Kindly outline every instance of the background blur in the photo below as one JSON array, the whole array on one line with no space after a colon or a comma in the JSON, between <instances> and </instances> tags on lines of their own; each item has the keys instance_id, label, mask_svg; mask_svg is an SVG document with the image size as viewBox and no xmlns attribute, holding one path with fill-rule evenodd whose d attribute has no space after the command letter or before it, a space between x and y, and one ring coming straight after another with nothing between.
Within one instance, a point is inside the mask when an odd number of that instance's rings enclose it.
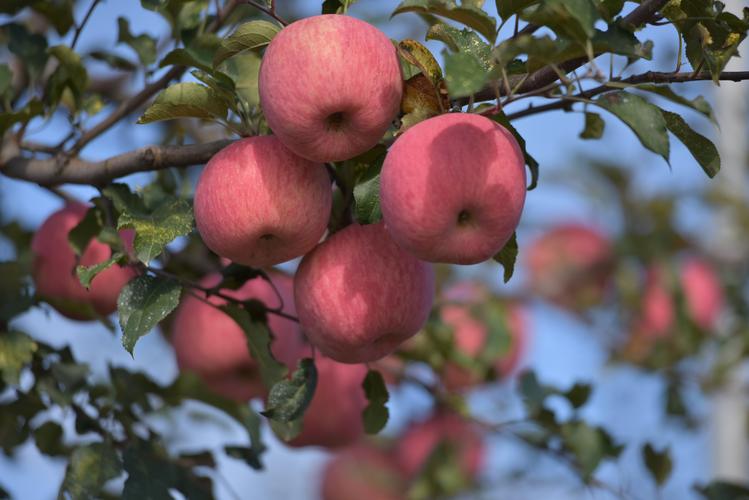
<instances>
[{"instance_id":1,"label":"background blur","mask_svg":"<svg viewBox=\"0 0 749 500\"><path fill-rule=\"evenodd\" d=\"M582 415L591 423L602 425L627 447L618 463L603 465L595 476L615 487L619 494L586 488L561 464L510 439L497 436L491 438L490 455L484 476L485 491L471 494L470 498L656 498L658 493L640 458L640 446L647 441L670 448L675 468L659 499L697 498L692 485L709 481L713 467L710 421L715 403L701 392L696 382L683 393L694 421L690 424L664 415L665 377L633 367L609 362L609 348L626 333L613 311L594 311L584 320L540 301L529 302L531 342L523 365L534 368L540 379L565 388L577 381L594 382L594 392ZM560 222L579 221L595 226L614 239L622 237L625 218L638 215L622 212L612 193L595 176L595 163L622 167L632 179L633 190L644 203L662 196L675 196L675 230L710 249L721 226L718 212L704 200L708 191L716 189L729 170L745 166L725 164L715 180L710 181L680 143L672 141L671 168L662 159L642 148L634 134L618 120L607 118L603 140L583 141L577 137L583 126L583 114L555 111L513 121L541 166L540 186L529 194L518 234L521 263L509 285L503 285L499 265L465 267L455 271L460 275L480 278L500 293L518 292L524 281L523 251L543 230ZM93 373L103 377L108 363L142 370L165 384L177 374L174 353L158 331L140 340L132 360L116 338L98 324L72 322L49 309L36 309L17 320L19 328L55 346L70 344L77 358L90 363ZM220 459L220 477L216 482L219 498L316 498L318 474L328 455L316 449L289 450L268 432L264 435L271 449L265 456L266 470L257 472L230 458ZM14 497L32 500L55 498L66 463L42 456L30 440L12 459L0 454L0 480ZM141 9L138 1L104 1L95 11L77 47L83 52L104 46L129 57L128 47L116 46L116 17L128 17L134 32L166 37L168 27L160 15ZM245 438L229 419L207 414L204 406L187 406L180 413L156 418L153 423L182 450L198 447L221 449L223 442ZM0 221L18 220L26 229L35 227L62 205L59 199L34 185L0 176ZM423 41L427 26L412 13L387 19L397 2L389 0L362 0L350 8L349 14L373 22L393 39L413 38ZM164 133L162 124L136 125L123 122L87 148L87 158L98 159L154 142ZM515 418L521 407L512 380L473 393L469 400L476 412L500 421ZM418 388L406 386L391 392L391 418L385 433L394 433L429 410L429 399ZM655 70L672 71L677 35L671 28L642 32L640 38L655 41L654 60L669 65ZM318 14L321 2L279 0L276 7L286 19ZM31 121L29 137L53 141L62 138L62 123ZM710 82L684 84L678 89L690 98L702 94L715 105L716 89ZM723 127L724 141L746 146L746 128ZM83 200L95 195L92 188L69 186L65 190ZM716 138L717 131L702 119L695 128L708 137ZM749 94L749 84L722 82L723 92L738 86L745 97ZM142 185L150 178L146 173L125 178L132 186ZM12 258L11 247L0 239L0 259ZM440 42L425 43L438 58L444 47ZM80 19L88 3L80 3L76 19ZM691 123L694 113L686 110L683 114ZM494 2L487 2L486 9L493 14ZM745 40L742 51L749 52L749 45ZM637 62L630 72L638 72ZM140 87L142 80L130 82Z\"/></svg>"}]
</instances>

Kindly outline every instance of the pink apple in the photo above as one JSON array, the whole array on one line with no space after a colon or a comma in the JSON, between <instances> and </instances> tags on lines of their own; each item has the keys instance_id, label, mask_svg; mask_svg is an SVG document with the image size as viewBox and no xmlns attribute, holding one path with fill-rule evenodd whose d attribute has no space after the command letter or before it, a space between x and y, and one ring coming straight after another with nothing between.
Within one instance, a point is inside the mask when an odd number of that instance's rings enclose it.
<instances>
[{"instance_id":1,"label":"pink apple","mask_svg":"<svg viewBox=\"0 0 749 500\"><path fill-rule=\"evenodd\" d=\"M723 309L724 299L722 288L719 280L710 264L698 257L689 256L679 266L679 277L677 286L681 287L685 304L686 312L691 320L704 331L714 330L719 316ZM639 334L651 338L662 338L670 336L676 321L676 291L669 286L667 269L652 266L648 271L642 303L642 317L637 328Z\"/></svg>"},{"instance_id":2,"label":"pink apple","mask_svg":"<svg viewBox=\"0 0 749 500\"><path fill-rule=\"evenodd\" d=\"M368 403L363 390L362 384L367 372L366 366L361 364L343 364L317 354L315 360L318 376L317 386L311 402L303 417L301 434L288 443L291 447L316 446L335 448L351 445L364 435L362 412Z\"/></svg>"},{"instance_id":3,"label":"pink apple","mask_svg":"<svg viewBox=\"0 0 749 500\"><path fill-rule=\"evenodd\" d=\"M603 298L610 283L613 260L613 251L607 238L594 228L575 223L569 223L555 227L544 234L529 246L527 256L530 289L537 295L562 307L577 310L599 303Z\"/></svg>"},{"instance_id":4,"label":"pink apple","mask_svg":"<svg viewBox=\"0 0 749 500\"><path fill-rule=\"evenodd\" d=\"M89 207L79 203L72 203L54 213L39 227L32 241L31 248L34 255L33 266L33 274L37 294L45 298L62 314L72 319L81 320L94 319L95 314L106 316L117 310L117 299L121 288L137 274L132 268L122 267L117 264L98 274L93 280L88 290L81 285L75 271L76 264L90 266L103 262L111 257L111 247L94 239L89 243L78 263L74 252L68 243L68 234L84 217ZM120 234L127 249L131 249L134 235L133 230L123 230Z\"/></svg>"},{"instance_id":5,"label":"pink apple","mask_svg":"<svg viewBox=\"0 0 749 500\"><path fill-rule=\"evenodd\" d=\"M334 234L304 257L295 276L295 295L300 323L309 340L326 356L344 363L357 363L377 360L392 352L403 342L419 331L426 322L434 297L434 274L431 266L417 259L399 247L389 236L382 223L367 225L352 224Z\"/></svg>"},{"instance_id":6,"label":"pink apple","mask_svg":"<svg viewBox=\"0 0 749 500\"><path fill-rule=\"evenodd\" d=\"M398 244L422 260L460 264L475 264L489 259L499 251L512 235L518 224L525 200L526 182L523 154L511 133L495 122L480 115L465 113L449 113L425 120L407 130L391 147L383 164L381 176L381 209L387 229Z\"/></svg>"},{"instance_id":7,"label":"pink apple","mask_svg":"<svg viewBox=\"0 0 749 500\"><path fill-rule=\"evenodd\" d=\"M472 423L453 413L440 412L425 421L415 424L404 433L397 445L397 459L402 471L410 478L417 476L424 468L431 455L441 442L447 442L455 451L457 460L462 472L466 478L471 480L475 479L483 466L486 452L483 438L478 428Z\"/></svg>"},{"instance_id":8,"label":"pink apple","mask_svg":"<svg viewBox=\"0 0 749 500\"><path fill-rule=\"evenodd\" d=\"M323 471L322 478L322 500L406 500L406 486L405 481L396 465L387 453L371 444L359 443L340 451L328 461Z\"/></svg>"},{"instance_id":9,"label":"pink apple","mask_svg":"<svg viewBox=\"0 0 749 500\"><path fill-rule=\"evenodd\" d=\"M188 295L181 302L172 325L172 340L180 369L196 372L215 392L239 401L246 401L251 398L263 396L267 391L260 378L257 365L250 355L244 332L229 316L195 296ZM268 325L274 336L271 349L276 358L293 370L308 348L297 323L274 314L268 314ZM223 294L241 300L256 299L261 301L269 308L278 308L282 304L270 283L259 277L248 281L237 290L222 290ZM271 278L283 300L283 312L295 315L291 277L279 273L272 273ZM201 286L212 287L221 282L220 274L211 274L201 280ZM207 299L211 304L224 305L226 300L212 295ZM202 299L205 294L195 291Z\"/></svg>"},{"instance_id":10,"label":"pink apple","mask_svg":"<svg viewBox=\"0 0 749 500\"><path fill-rule=\"evenodd\" d=\"M218 255L248 266L263 267L283 262L300 256L312 249L319 241L326 230L332 203L330 180L324 166L304 159L294 154L272 136L244 138L219 151L207 164L197 184L194 201L196 225L206 245Z\"/></svg>"},{"instance_id":11,"label":"pink apple","mask_svg":"<svg viewBox=\"0 0 749 500\"><path fill-rule=\"evenodd\" d=\"M288 26L275 36L266 50L261 65L259 79L260 103L269 126L285 145L299 155L314 161L323 162L346 160L366 151L378 143L399 111L403 88L400 66L395 47L388 37L368 23L343 15L320 15L299 20Z\"/></svg>"}]
</instances>

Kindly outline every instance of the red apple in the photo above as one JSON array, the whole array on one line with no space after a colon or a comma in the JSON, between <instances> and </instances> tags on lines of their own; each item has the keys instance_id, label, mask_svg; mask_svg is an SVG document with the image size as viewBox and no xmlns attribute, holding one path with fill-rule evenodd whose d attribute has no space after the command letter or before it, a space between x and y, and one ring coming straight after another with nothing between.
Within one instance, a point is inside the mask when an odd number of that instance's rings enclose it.
<instances>
[{"instance_id":1,"label":"red apple","mask_svg":"<svg viewBox=\"0 0 749 500\"><path fill-rule=\"evenodd\" d=\"M406 483L393 460L383 451L371 444L360 443L340 451L327 463L323 471L322 480L322 500L405 500Z\"/></svg>"},{"instance_id":2,"label":"red apple","mask_svg":"<svg viewBox=\"0 0 749 500\"><path fill-rule=\"evenodd\" d=\"M295 278L295 296L300 323L310 342L326 356L344 363L357 363L378 360L392 352L403 342L419 331L426 321L434 298L434 272L430 265L418 260L400 247L390 238L382 223L367 225L352 224L334 234L302 259Z\"/></svg>"},{"instance_id":3,"label":"red apple","mask_svg":"<svg viewBox=\"0 0 749 500\"><path fill-rule=\"evenodd\" d=\"M600 303L610 283L613 258L613 251L607 238L594 228L574 223L568 223L556 227L547 232L530 245L527 252L527 258L529 277L529 286L534 293L551 302L568 309L576 310Z\"/></svg>"},{"instance_id":4,"label":"red apple","mask_svg":"<svg viewBox=\"0 0 749 500\"><path fill-rule=\"evenodd\" d=\"M60 313L69 318L79 320L95 319L95 315L106 316L116 311L118 295L123 286L137 274L132 268L122 267L116 264L98 274L93 280L88 290L81 285L75 271L76 264L90 266L103 262L111 257L111 247L93 238L77 263L75 253L68 243L68 234L84 217L89 207L79 203L70 203L47 218L34 235L31 246L34 257L32 273L35 281L36 293L50 302ZM119 233L127 249L132 247L134 235L133 230L124 230Z\"/></svg>"},{"instance_id":5,"label":"red apple","mask_svg":"<svg viewBox=\"0 0 749 500\"><path fill-rule=\"evenodd\" d=\"M335 448L351 445L364 435L362 412L368 403L363 390L362 384L367 372L366 366L361 364L343 364L317 354L315 360L318 376L316 389L311 402L303 417L302 433L288 443L292 447L319 446L330 448Z\"/></svg>"},{"instance_id":6,"label":"red apple","mask_svg":"<svg viewBox=\"0 0 749 500\"><path fill-rule=\"evenodd\" d=\"M511 133L495 122L480 115L465 113L449 113L425 120L410 128L392 145L383 164L381 176L381 209L387 229L398 244L422 260L460 264L475 264L491 258L503 247L517 227L525 201L526 179L523 154Z\"/></svg>"},{"instance_id":7,"label":"red apple","mask_svg":"<svg viewBox=\"0 0 749 500\"><path fill-rule=\"evenodd\" d=\"M476 478L484 463L486 451L482 435L477 427L472 423L453 413L440 412L425 421L415 424L405 432L399 441L396 450L398 462L402 471L410 478L417 476L425 466L431 455L440 443L445 442L455 450L459 467L466 478L472 480Z\"/></svg>"},{"instance_id":8,"label":"red apple","mask_svg":"<svg viewBox=\"0 0 749 500\"><path fill-rule=\"evenodd\" d=\"M368 23L344 15L320 15L299 20L288 26L275 36L266 50L261 65L259 79L259 93L261 106L270 128L287 147L299 155L314 161L323 162L346 160L370 149L379 141L399 111L403 88L400 66L395 47L387 36Z\"/></svg>"},{"instance_id":9,"label":"red apple","mask_svg":"<svg viewBox=\"0 0 749 500\"><path fill-rule=\"evenodd\" d=\"M263 396L267 391L260 378L257 364L251 357L244 332L231 318L215 307L192 295L188 295L182 301L176 313L172 328L172 340L180 369L196 372L216 392L226 397L240 401ZM271 349L276 358L293 370L308 348L297 323L274 314L268 314L268 325L274 336ZM237 290L222 290L223 294L241 300L256 299L262 301L269 308L281 307L281 302L270 283L259 277L248 281ZM292 285L292 279L284 274L272 273L271 278L283 300L283 311L291 315L295 314ZM221 282L220 274L211 274L201 280L201 286L212 287ZM205 299L212 304L223 305L227 301L215 296ZM202 299L206 294L195 291Z\"/></svg>"},{"instance_id":10,"label":"red apple","mask_svg":"<svg viewBox=\"0 0 749 500\"><path fill-rule=\"evenodd\" d=\"M324 166L304 159L294 154L272 135L242 139L226 147L213 156L206 166L196 186L194 202L196 225L206 245L218 255L247 266L264 267L283 262L300 256L312 249L319 241L326 230L332 203L330 180Z\"/></svg>"}]
</instances>

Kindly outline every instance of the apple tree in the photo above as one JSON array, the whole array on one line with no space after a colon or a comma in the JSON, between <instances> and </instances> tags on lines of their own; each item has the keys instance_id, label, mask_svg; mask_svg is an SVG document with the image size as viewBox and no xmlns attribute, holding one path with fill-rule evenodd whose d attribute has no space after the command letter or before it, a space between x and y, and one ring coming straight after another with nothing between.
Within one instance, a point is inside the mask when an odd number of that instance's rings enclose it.
<instances>
[{"instance_id":1,"label":"apple tree","mask_svg":"<svg viewBox=\"0 0 749 500\"><path fill-rule=\"evenodd\" d=\"M368 18L388 2L326 0L309 13L309 3L255 0L140 0L128 8L159 17L166 30L157 37L126 17L105 16L107 3L99 0L4 0L0 2L0 176L32 184L59 199L60 207L37 228L0 216L0 447L9 458L27 443L66 463L60 498L214 498L221 482L220 462L228 457L261 472L272 439L292 448L323 447L335 453L321 476L322 498L433 498L492 491L487 459L491 438L499 436L567 468L582 486L625 499L628 495L600 477L600 468L635 447L652 483L646 493L663 486L676 464L668 449L651 443L626 443L586 414L594 383L557 384L524 367L531 337L530 303L539 301L600 328L609 361L660 374L666 379L662 412L687 425L700 420L686 400L690 384L699 379L702 394L721 388L749 353L746 255L706 251L678 223L678 195L643 196L631 168L615 161L582 160L564 180L545 174L536 152L557 146L516 127L525 116L564 114L579 116L581 151L617 121L629 128L641 147L671 169L671 145L681 142L708 184L721 170L720 152L703 127L718 124L709 99L686 92L691 82L743 82L749 72L727 70L749 30L749 6L738 12L718 1L616 0L404 0ZM98 374L68 343L48 342L24 319L42 311L55 321L99 322L134 360L143 355L143 337L163 336L179 371L168 381L114 363ZM623 221L617 235L590 224L564 223L524 241L524 207L546 184L568 185L590 200L604 192L605 208ZM178 417L195 404L233 422L242 436L195 450L179 446L181 436L155 421ZM523 403L516 419L475 410L471 393L498 385L510 386ZM390 431L391 396L407 387L430 400L428 413ZM700 203L729 215L741 235L748 229L746 201L715 191ZM108 136L148 126L150 136L122 152L101 154ZM707 499L747 497L747 486L715 480L694 490ZM116 48L81 42L92 28L117 32ZM398 21L412 33L394 40L381 31ZM672 33L676 50L663 51L649 38ZM483 279L466 279L467 264L482 264ZM516 262L524 264L523 283L514 274Z\"/></svg>"}]
</instances>

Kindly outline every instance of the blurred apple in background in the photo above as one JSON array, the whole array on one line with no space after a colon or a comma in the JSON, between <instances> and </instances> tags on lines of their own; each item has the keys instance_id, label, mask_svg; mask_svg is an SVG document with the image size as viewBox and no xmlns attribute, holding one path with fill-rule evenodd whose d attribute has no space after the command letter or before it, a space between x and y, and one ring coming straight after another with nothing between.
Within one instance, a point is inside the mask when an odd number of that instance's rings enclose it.
<instances>
[{"instance_id":1,"label":"blurred apple in background","mask_svg":"<svg viewBox=\"0 0 749 500\"><path fill-rule=\"evenodd\" d=\"M390 455L373 444L362 442L340 451L330 459L323 470L322 481L322 500L406 500L406 483L405 479Z\"/></svg>"}]
</instances>

